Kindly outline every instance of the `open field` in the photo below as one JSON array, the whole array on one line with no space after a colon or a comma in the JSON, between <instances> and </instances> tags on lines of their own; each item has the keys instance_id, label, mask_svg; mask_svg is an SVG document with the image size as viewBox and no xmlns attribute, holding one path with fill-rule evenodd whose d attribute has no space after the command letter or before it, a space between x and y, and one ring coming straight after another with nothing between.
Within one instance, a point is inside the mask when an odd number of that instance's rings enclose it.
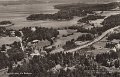
<instances>
[{"instance_id":1,"label":"open field","mask_svg":"<svg viewBox=\"0 0 120 77\"><path fill-rule=\"evenodd\" d=\"M4 37L0 38L0 47L4 44L11 44L15 42L16 41L17 42L21 42L19 41L21 40L16 37Z\"/></svg>"}]
</instances>

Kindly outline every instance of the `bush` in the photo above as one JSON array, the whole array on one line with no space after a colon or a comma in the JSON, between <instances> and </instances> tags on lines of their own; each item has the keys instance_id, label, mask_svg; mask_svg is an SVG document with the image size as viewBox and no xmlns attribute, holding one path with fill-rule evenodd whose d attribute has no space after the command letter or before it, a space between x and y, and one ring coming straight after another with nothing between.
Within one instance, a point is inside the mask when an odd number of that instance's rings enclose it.
<instances>
[{"instance_id":1,"label":"bush","mask_svg":"<svg viewBox=\"0 0 120 77\"><path fill-rule=\"evenodd\" d=\"M2 21L1 20L0 25L4 25L11 24L13 23L10 21Z\"/></svg>"}]
</instances>

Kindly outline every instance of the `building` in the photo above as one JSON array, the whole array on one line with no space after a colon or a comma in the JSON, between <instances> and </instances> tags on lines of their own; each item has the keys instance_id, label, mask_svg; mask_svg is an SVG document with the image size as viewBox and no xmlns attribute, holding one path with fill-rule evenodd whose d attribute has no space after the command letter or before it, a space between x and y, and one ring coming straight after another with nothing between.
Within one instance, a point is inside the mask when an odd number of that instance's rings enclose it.
<instances>
[{"instance_id":1,"label":"building","mask_svg":"<svg viewBox=\"0 0 120 77\"><path fill-rule=\"evenodd\" d=\"M33 27L32 26L31 31L35 32L37 30L35 29L37 28Z\"/></svg>"},{"instance_id":2,"label":"building","mask_svg":"<svg viewBox=\"0 0 120 77\"><path fill-rule=\"evenodd\" d=\"M36 50L43 51L44 49L44 47L49 46L51 44L50 41L46 40L41 40L43 41L38 40L34 40L30 42L29 41L28 46L31 46L33 50L38 49Z\"/></svg>"}]
</instances>

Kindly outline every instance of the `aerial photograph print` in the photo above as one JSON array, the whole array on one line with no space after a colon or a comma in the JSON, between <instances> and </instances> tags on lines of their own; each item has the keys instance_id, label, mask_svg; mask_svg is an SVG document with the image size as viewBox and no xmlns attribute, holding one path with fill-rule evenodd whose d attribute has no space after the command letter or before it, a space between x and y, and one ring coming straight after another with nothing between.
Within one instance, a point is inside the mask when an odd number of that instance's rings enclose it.
<instances>
[{"instance_id":1,"label":"aerial photograph print","mask_svg":"<svg viewBox=\"0 0 120 77\"><path fill-rule=\"evenodd\" d=\"M120 0L0 0L0 77L120 77Z\"/></svg>"}]
</instances>

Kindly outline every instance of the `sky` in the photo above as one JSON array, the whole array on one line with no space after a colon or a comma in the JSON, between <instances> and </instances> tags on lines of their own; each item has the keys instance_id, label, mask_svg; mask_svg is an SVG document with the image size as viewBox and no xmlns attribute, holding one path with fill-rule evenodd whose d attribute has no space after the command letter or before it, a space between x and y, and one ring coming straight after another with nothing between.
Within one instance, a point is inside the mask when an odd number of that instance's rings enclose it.
<instances>
[{"instance_id":1,"label":"sky","mask_svg":"<svg viewBox=\"0 0 120 77\"><path fill-rule=\"evenodd\" d=\"M76 2L83 3L104 3L111 2L120 1L120 0L0 0L1 1L5 1L3 2L8 1L33 1L31 2L37 1L41 1L46 2L47 1L60 2L64 2L68 3L66 2L74 3L78 3Z\"/></svg>"}]
</instances>

